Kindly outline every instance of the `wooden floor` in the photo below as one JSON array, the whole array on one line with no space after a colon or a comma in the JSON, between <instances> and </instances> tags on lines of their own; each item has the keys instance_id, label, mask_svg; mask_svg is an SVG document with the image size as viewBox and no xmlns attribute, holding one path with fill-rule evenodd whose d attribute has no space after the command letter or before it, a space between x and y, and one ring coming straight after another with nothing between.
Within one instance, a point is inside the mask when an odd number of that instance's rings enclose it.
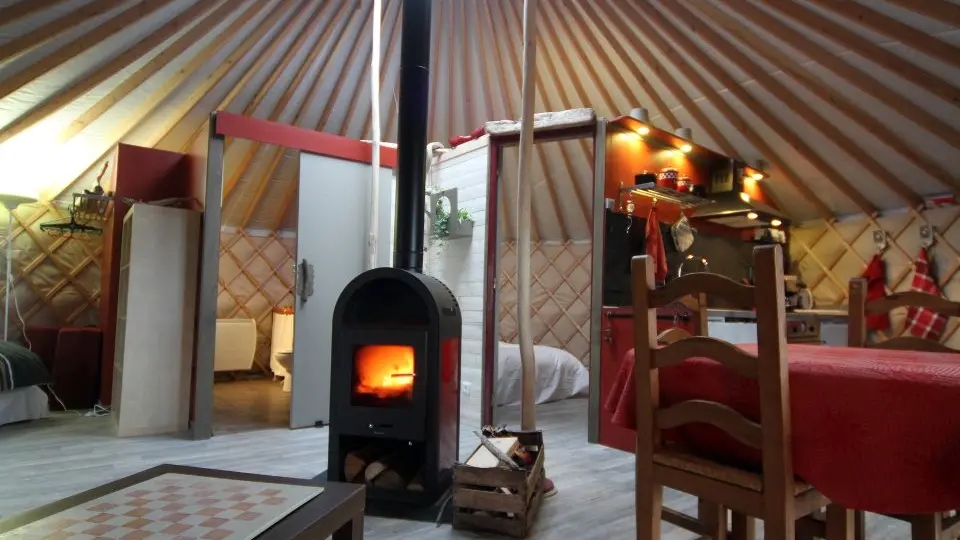
<instances>
[{"instance_id":1,"label":"wooden floor","mask_svg":"<svg viewBox=\"0 0 960 540\"><path fill-rule=\"evenodd\" d=\"M218 435L207 441L191 441L167 437L115 438L110 417L83 417L68 413L57 414L53 419L0 427L0 517L7 517L165 462L253 473L306 478L326 470L327 429L317 428L292 431L286 428L289 394L279 393L279 383L240 381L217 385L216 418ZM538 406L538 425L545 433L548 475L557 483L560 494L544 502L532 539L618 540L634 538L633 509L633 455L586 443L587 401L583 398ZM484 537L423 523L367 518L365 536L372 539L425 540ZM870 515L868 525L870 540L905 540L910 535L903 523ZM692 513L696 501L689 497L669 490L665 495L666 506ZM461 427L461 454L464 458L475 445L471 431L477 427L475 421ZM694 538L690 534L665 524L663 538L670 540ZM504 409L504 420L516 425L520 412L515 408Z\"/></svg>"}]
</instances>

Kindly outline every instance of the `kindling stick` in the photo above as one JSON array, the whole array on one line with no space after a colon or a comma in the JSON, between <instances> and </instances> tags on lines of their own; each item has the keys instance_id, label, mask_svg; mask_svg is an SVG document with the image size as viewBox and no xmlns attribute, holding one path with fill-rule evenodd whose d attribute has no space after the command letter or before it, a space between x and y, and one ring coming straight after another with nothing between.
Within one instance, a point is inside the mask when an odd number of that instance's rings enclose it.
<instances>
[{"instance_id":1,"label":"kindling stick","mask_svg":"<svg viewBox=\"0 0 960 540\"><path fill-rule=\"evenodd\" d=\"M517 219L517 275L518 293L517 312L520 354L522 370L521 427L525 431L536 430L535 413L536 404L535 397L536 368L531 330L531 197L533 181L530 177L533 154L533 132L535 100L536 22L537 0L524 0L521 126L520 132L519 155Z\"/></svg>"}]
</instances>

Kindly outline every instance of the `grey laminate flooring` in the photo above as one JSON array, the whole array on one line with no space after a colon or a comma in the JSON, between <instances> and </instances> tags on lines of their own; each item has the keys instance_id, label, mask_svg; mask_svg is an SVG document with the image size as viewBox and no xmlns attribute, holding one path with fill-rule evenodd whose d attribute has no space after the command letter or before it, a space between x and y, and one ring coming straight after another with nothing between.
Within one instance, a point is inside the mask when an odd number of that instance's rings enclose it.
<instances>
[{"instance_id":1,"label":"grey laminate flooring","mask_svg":"<svg viewBox=\"0 0 960 540\"><path fill-rule=\"evenodd\" d=\"M63 412L50 419L0 427L0 517L10 516L162 463L171 463L290 477L312 477L326 469L327 429L289 430L284 427L288 395L280 394L277 386L252 380L217 384L216 415L219 435L207 441L192 441L169 437L115 438L112 433L112 420L108 417L83 417ZM610 540L635 538L633 520L633 455L586 443L587 401L583 398L538 406L538 425L545 433L548 472L559 488L559 495L545 501L531 538L557 540ZM421 540L491 537L454 531L447 525L437 528L431 524L372 518L366 519L365 536L372 539ZM870 540L909 539L909 531L903 523L870 515L868 526ZM690 513L696 504L693 498L669 490L664 496L667 506ZM470 432L477 427L475 421L462 426L461 454L465 457L476 444ZM691 534L665 524L662 538L672 540L694 538ZM514 425L520 416L517 407L503 408L504 419Z\"/></svg>"}]
</instances>

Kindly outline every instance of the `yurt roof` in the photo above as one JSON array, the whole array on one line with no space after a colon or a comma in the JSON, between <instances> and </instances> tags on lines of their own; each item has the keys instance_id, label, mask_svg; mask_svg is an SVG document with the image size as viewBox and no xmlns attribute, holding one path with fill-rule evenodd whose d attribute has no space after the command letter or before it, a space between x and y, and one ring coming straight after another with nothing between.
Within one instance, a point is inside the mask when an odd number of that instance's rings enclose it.
<instances>
[{"instance_id":1,"label":"yurt roof","mask_svg":"<svg viewBox=\"0 0 960 540\"><path fill-rule=\"evenodd\" d=\"M703 0L698 2L593 0L541 1L537 80L537 111L590 107L610 118L640 105L648 109L653 124L666 129L690 127L697 142L753 164L762 159L771 178L764 183L788 215L796 219L813 219L915 206L925 197L956 191L960 176L960 4L950 0L802 0L763 2L756 0ZM5 181L36 181L50 198L90 184L111 147L120 142L186 152L203 139L209 112L220 109L362 139L370 138L371 0L0 0L0 161ZM434 0L430 137L435 141L470 132L487 120L519 116L521 0ZM297 176L297 158L292 152L230 140L226 163L225 225L272 230L283 225ZM591 174L592 144L571 141L546 145L537 152L539 172L534 197L534 236L543 239L587 239L590 192L580 187ZM381 87L384 140L396 141L400 0L384 0ZM506 189L504 198L509 217L516 189ZM516 175L508 155L505 175Z\"/></svg>"}]
</instances>

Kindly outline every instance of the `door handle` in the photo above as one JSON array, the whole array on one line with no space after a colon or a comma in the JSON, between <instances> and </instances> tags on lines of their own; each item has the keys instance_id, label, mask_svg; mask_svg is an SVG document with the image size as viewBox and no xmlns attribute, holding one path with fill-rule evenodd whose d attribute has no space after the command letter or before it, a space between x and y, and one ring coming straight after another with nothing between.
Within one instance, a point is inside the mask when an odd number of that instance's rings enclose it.
<instances>
[{"instance_id":1,"label":"door handle","mask_svg":"<svg viewBox=\"0 0 960 540\"><path fill-rule=\"evenodd\" d=\"M306 259L302 259L302 261L296 265L295 274L296 290L302 304L306 302L309 297L313 295L314 291L313 282L314 284L314 268L312 264L308 263Z\"/></svg>"},{"instance_id":2,"label":"door handle","mask_svg":"<svg viewBox=\"0 0 960 540\"><path fill-rule=\"evenodd\" d=\"M602 340L608 343L613 343L612 327L606 327L602 329Z\"/></svg>"}]
</instances>

